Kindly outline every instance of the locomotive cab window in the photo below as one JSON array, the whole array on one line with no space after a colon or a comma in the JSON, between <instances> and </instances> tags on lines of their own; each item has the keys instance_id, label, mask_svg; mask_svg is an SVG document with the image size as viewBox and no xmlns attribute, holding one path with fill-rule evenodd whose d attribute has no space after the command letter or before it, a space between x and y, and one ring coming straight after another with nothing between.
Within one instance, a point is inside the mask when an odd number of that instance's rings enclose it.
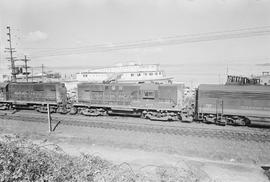
<instances>
[{"instance_id":1,"label":"locomotive cab window","mask_svg":"<svg viewBox=\"0 0 270 182\"><path fill-rule=\"evenodd\" d=\"M154 91L144 91L143 94L143 99L154 99L155 98L155 94Z\"/></svg>"}]
</instances>

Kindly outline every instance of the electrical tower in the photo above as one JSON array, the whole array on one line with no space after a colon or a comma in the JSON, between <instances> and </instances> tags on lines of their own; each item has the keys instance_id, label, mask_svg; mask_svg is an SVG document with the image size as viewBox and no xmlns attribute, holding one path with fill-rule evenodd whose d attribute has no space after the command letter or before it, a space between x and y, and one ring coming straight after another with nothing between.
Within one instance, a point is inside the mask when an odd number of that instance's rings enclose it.
<instances>
[{"instance_id":1,"label":"electrical tower","mask_svg":"<svg viewBox=\"0 0 270 182\"><path fill-rule=\"evenodd\" d=\"M11 63L11 82L16 82L16 78L17 72L15 65L15 62L13 54L15 51L16 53L15 48L12 48L11 32L11 30L10 26L8 26L6 27L8 31L7 36L8 34L8 39L7 41L9 42L9 46L8 48L4 48L7 50L5 51L10 53L10 57L8 58L7 58Z\"/></svg>"}]
</instances>

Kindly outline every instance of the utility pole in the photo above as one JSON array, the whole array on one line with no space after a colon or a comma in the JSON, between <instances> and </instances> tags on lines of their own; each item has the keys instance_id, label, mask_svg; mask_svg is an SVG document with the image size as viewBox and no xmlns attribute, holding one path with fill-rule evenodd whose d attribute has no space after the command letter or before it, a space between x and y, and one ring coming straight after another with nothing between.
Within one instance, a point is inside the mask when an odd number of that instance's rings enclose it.
<instances>
[{"instance_id":1,"label":"utility pole","mask_svg":"<svg viewBox=\"0 0 270 182\"><path fill-rule=\"evenodd\" d=\"M13 55L14 52L16 52L14 48L12 48L11 32L10 26L8 26L6 27L8 31L7 36L8 34L8 39L7 41L9 42L9 46L10 47L6 48L7 52L11 53L10 54L10 57L7 59L11 61L11 67L12 71L11 73L12 75L11 80L12 82L16 82L16 74L17 74L15 65L15 61Z\"/></svg>"},{"instance_id":2,"label":"utility pole","mask_svg":"<svg viewBox=\"0 0 270 182\"><path fill-rule=\"evenodd\" d=\"M42 82L44 82L44 72L43 74L44 70L44 66L43 63L41 69L42 67Z\"/></svg>"},{"instance_id":3,"label":"utility pole","mask_svg":"<svg viewBox=\"0 0 270 182\"><path fill-rule=\"evenodd\" d=\"M24 66L25 70L26 80L28 83L28 74L29 76L28 70L29 66L28 68L27 62L31 60L29 59L27 59L26 55L25 55L23 60L25 64Z\"/></svg>"},{"instance_id":4,"label":"utility pole","mask_svg":"<svg viewBox=\"0 0 270 182\"><path fill-rule=\"evenodd\" d=\"M33 66L31 70L32 74L32 82L35 81L33 80L34 76L33 73L34 75L34 69Z\"/></svg>"}]
</instances>

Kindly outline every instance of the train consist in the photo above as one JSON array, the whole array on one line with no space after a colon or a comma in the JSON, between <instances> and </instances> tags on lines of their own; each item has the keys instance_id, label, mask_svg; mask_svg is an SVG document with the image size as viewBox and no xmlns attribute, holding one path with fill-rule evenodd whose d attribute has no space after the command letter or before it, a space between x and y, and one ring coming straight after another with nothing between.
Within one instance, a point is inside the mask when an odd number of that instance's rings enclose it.
<instances>
[{"instance_id":1,"label":"train consist","mask_svg":"<svg viewBox=\"0 0 270 182\"><path fill-rule=\"evenodd\" d=\"M89 116L112 115L131 115L153 120L174 121L178 120L187 121L198 121L208 123L213 123L223 125L229 124L232 125L248 125L260 122L264 124L270 124L270 87L259 85L257 80L240 79L236 77L228 77L229 82L225 85L209 84L205 84L199 85L195 92L186 92L184 84L155 84L109 83L105 84L99 83L81 83L77 85L77 99L72 101L67 97L67 91L63 83L0 83L0 110L11 109L33 109L42 112L47 112L47 104L49 104L52 112L56 112L64 114L81 114Z\"/></svg>"}]
</instances>

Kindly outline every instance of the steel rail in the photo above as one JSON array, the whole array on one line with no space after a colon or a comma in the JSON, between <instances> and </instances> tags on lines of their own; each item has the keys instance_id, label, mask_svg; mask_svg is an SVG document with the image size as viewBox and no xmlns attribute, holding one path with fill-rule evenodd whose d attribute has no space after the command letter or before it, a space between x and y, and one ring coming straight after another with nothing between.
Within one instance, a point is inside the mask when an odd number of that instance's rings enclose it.
<instances>
[{"instance_id":1,"label":"steel rail","mask_svg":"<svg viewBox=\"0 0 270 182\"><path fill-rule=\"evenodd\" d=\"M191 127L173 126L169 126L158 124L133 123L127 122L102 120L96 121L89 121L87 117L82 117L62 115L53 115L53 123L56 124L59 120L64 125L74 126L87 127L107 129L113 129L123 131L131 131L148 133L165 134L169 135L188 136L197 137L212 138L232 140L246 141L263 142L270 142L270 134L269 130L262 131L264 130L236 130L218 128ZM25 113L16 113L14 114L4 114L0 115L0 119L15 120L30 122L36 122L47 123L47 118L45 114L38 113L30 115Z\"/></svg>"}]
</instances>

